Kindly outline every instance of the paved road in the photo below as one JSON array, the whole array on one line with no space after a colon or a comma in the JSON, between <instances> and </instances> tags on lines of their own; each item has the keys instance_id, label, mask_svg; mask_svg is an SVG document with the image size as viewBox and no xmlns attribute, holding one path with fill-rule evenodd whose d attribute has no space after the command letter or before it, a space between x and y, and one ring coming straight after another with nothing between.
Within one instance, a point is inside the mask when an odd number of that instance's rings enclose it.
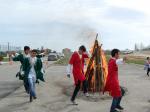
<instances>
[{"instance_id":1,"label":"paved road","mask_svg":"<svg viewBox=\"0 0 150 112\"><path fill-rule=\"evenodd\" d=\"M19 69L19 64L17 63L12 65L6 64L0 65L0 100L5 97L9 95L10 93L14 91L22 85L22 82L18 80L15 76L15 75Z\"/></svg>"},{"instance_id":2,"label":"paved road","mask_svg":"<svg viewBox=\"0 0 150 112\"><path fill-rule=\"evenodd\" d=\"M29 103L29 99L28 95L24 93L24 91L23 87L20 88L4 99L0 101L0 112L109 112L110 107L112 100L111 98L101 99L99 98L97 99L92 96L89 98L84 97L81 91L78 96L76 101L80 104L78 106L74 106L68 105L73 89L73 80L71 79L66 78L65 73L66 67L64 66L53 66L49 68L48 67L45 77L46 77L46 81L45 83L41 83L37 85L37 89L38 99L32 103ZM150 99L150 78L146 76L145 71L144 71L142 66L133 65L129 65L127 64L123 66L120 66L119 75L121 85L127 87L128 91L127 95L123 98L122 103L122 104L125 108L125 112L150 112L150 102L147 101ZM13 80L13 76L12 74L12 79L10 80ZM15 77L14 80L16 80Z\"/></svg>"}]
</instances>

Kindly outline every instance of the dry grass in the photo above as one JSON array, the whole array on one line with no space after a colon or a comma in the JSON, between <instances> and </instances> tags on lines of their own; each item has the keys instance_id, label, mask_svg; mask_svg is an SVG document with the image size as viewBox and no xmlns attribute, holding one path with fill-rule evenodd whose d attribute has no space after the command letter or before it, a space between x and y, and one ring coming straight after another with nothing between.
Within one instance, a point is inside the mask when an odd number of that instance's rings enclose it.
<instances>
[{"instance_id":1,"label":"dry grass","mask_svg":"<svg viewBox=\"0 0 150 112\"><path fill-rule=\"evenodd\" d=\"M135 56L129 55L128 58L127 63L131 63L143 65L145 64L145 60L144 62L145 58L146 57L140 56Z\"/></svg>"},{"instance_id":2,"label":"dry grass","mask_svg":"<svg viewBox=\"0 0 150 112\"><path fill-rule=\"evenodd\" d=\"M130 65L130 63L144 65L145 63L145 61L144 61L146 58L142 56L137 56L129 55L128 54L126 63L129 63ZM111 56L109 55L105 56L107 57L107 60L109 60ZM124 57L126 55L121 55L121 57Z\"/></svg>"}]
</instances>

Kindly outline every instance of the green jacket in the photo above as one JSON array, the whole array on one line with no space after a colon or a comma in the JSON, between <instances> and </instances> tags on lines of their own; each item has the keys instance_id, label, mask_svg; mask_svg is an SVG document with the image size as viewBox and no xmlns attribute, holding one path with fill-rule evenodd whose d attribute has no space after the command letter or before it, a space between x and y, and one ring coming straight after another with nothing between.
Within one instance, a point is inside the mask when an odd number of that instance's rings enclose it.
<instances>
[{"instance_id":1,"label":"green jacket","mask_svg":"<svg viewBox=\"0 0 150 112\"><path fill-rule=\"evenodd\" d=\"M21 64L23 64L24 58L27 58L23 55L25 54L20 54L17 56L13 57L13 61L20 61ZM35 57L39 58L42 58L42 55L38 55Z\"/></svg>"},{"instance_id":2,"label":"green jacket","mask_svg":"<svg viewBox=\"0 0 150 112\"><path fill-rule=\"evenodd\" d=\"M20 61L20 62L22 65L25 57L23 54L19 54L18 56L13 57L13 61Z\"/></svg>"},{"instance_id":3,"label":"green jacket","mask_svg":"<svg viewBox=\"0 0 150 112\"><path fill-rule=\"evenodd\" d=\"M20 61L21 64L19 72L16 74L16 77L19 77L20 80L23 80L25 78L23 77L25 76L21 75L23 67L23 64L25 57L23 54L19 54L19 55L12 58L14 62L15 61Z\"/></svg>"},{"instance_id":4,"label":"green jacket","mask_svg":"<svg viewBox=\"0 0 150 112\"><path fill-rule=\"evenodd\" d=\"M40 80L44 82L45 82L44 77L43 78L44 73L42 73L42 70L43 66L42 62L40 58L37 58L36 62L34 66L34 67L36 74L37 81ZM27 80L28 78L29 73L31 68L31 66L29 58L25 58L23 64L24 78L24 80Z\"/></svg>"}]
</instances>

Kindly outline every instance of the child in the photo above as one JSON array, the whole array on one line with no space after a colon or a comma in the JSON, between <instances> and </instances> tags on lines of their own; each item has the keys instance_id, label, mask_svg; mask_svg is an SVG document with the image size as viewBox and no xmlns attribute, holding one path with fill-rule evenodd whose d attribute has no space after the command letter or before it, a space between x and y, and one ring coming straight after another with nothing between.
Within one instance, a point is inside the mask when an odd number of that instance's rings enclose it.
<instances>
[{"instance_id":1,"label":"child","mask_svg":"<svg viewBox=\"0 0 150 112\"><path fill-rule=\"evenodd\" d=\"M147 74L149 77L150 67L150 58L148 56L145 63L144 71L145 70L147 70Z\"/></svg>"},{"instance_id":2,"label":"child","mask_svg":"<svg viewBox=\"0 0 150 112\"><path fill-rule=\"evenodd\" d=\"M122 108L120 104L121 102L122 97L124 94L124 90L120 87L119 83L118 74L118 67L117 62L118 64L123 62L126 58L125 57L123 61L123 59L119 59L120 51L118 49L114 49L111 52L111 56L113 57L109 60L108 67L108 76L106 81L106 85L104 91L108 91L113 98L112 105L110 111L111 112L120 112L117 110L123 110L123 106Z\"/></svg>"},{"instance_id":3,"label":"child","mask_svg":"<svg viewBox=\"0 0 150 112\"><path fill-rule=\"evenodd\" d=\"M31 57L29 58L25 58L23 65L23 71L24 71L26 83L27 82L29 83L29 87L30 101L30 102L34 101L32 100L37 98L35 88L35 84L38 80L39 79L42 81L44 81L43 74L41 70L42 70L42 63L41 59L36 57L37 53L37 50L32 50L31 53Z\"/></svg>"},{"instance_id":4,"label":"child","mask_svg":"<svg viewBox=\"0 0 150 112\"><path fill-rule=\"evenodd\" d=\"M149 77L150 67L150 59L149 58L147 63L148 65L147 70L147 74Z\"/></svg>"}]
</instances>

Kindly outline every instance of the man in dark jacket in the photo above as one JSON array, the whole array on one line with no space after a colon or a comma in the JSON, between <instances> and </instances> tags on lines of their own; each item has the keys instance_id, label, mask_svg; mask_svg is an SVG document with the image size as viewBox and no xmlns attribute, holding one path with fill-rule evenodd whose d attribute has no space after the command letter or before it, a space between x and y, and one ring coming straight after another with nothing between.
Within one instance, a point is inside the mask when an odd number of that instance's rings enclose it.
<instances>
[{"instance_id":1,"label":"man in dark jacket","mask_svg":"<svg viewBox=\"0 0 150 112\"><path fill-rule=\"evenodd\" d=\"M24 79L26 83L27 81L29 84L30 101L30 102L34 101L32 100L37 98L35 89L35 85L36 81L41 80L41 81L45 81L43 77L44 73L42 71L42 67L43 67L41 59L36 57L37 53L37 50L32 50L31 53L31 57L29 58L25 58L24 61L23 66L23 70L25 75Z\"/></svg>"},{"instance_id":2,"label":"man in dark jacket","mask_svg":"<svg viewBox=\"0 0 150 112\"><path fill-rule=\"evenodd\" d=\"M24 77L24 75L22 71L23 67L23 63L25 58L29 58L30 56L30 47L28 46L24 46L24 53L22 54L18 54L15 52L14 52L10 55L10 59L11 57L13 61L20 61L21 64L19 72L16 74L16 77L19 77L20 80L23 80L24 85L25 89L26 92L29 93L29 89L28 86L29 86L27 82L25 82Z\"/></svg>"}]
</instances>

